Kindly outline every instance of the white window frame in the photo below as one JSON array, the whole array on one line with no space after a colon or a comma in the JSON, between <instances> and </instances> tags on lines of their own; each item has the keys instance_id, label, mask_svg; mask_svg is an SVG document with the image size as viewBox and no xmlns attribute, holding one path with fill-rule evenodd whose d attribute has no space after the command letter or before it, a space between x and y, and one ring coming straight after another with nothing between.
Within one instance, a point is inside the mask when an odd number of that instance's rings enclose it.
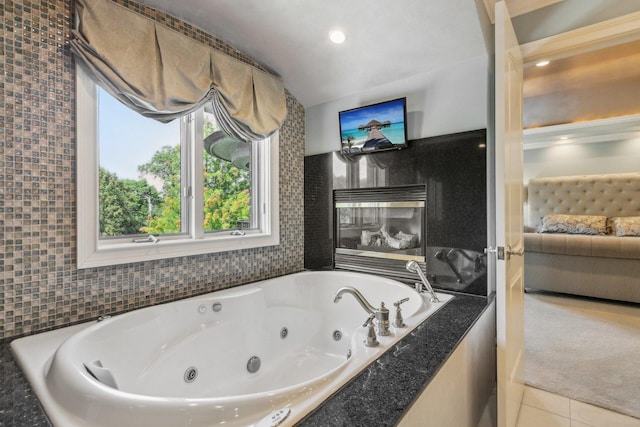
<instances>
[{"instance_id":1,"label":"white window frame","mask_svg":"<svg viewBox=\"0 0 640 427\"><path fill-rule=\"evenodd\" d=\"M202 224L203 206L198 201L198 194L202 195L202 144L192 143L199 137L189 138L194 162L189 185L193 190L189 199L190 228L187 236L174 237L165 239L161 236L157 243L133 243L132 239L126 242L118 241L114 243L99 239L99 188L98 173L99 167L97 86L83 69L77 65L76 70L77 169L77 263L79 269L202 254L278 245L279 241L279 141L278 133L254 146L260 151L257 178L258 202L262 217L259 230L247 230L244 234L228 232L204 233ZM202 129L196 129L199 134L202 141Z\"/></svg>"}]
</instances>

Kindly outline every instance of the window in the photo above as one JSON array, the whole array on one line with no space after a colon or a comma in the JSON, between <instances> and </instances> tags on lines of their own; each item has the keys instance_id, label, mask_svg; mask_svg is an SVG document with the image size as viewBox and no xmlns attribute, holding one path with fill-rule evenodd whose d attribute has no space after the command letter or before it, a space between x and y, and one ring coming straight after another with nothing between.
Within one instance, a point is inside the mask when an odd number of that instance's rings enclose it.
<instances>
[{"instance_id":1,"label":"window","mask_svg":"<svg viewBox=\"0 0 640 427\"><path fill-rule=\"evenodd\" d=\"M94 84L81 68L77 67L77 89L78 155L77 159L78 209L78 267L82 268L272 245L278 244L278 134L266 140L247 144L224 138L213 116L205 108L166 124L144 117L124 106Z\"/></svg>"}]
</instances>

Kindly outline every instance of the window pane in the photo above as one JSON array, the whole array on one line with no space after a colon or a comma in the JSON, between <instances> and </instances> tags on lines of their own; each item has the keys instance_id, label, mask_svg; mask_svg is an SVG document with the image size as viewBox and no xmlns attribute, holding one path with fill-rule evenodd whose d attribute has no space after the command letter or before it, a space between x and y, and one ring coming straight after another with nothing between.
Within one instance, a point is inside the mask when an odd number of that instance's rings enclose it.
<instances>
[{"instance_id":1,"label":"window pane","mask_svg":"<svg viewBox=\"0 0 640 427\"><path fill-rule=\"evenodd\" d=\"M251 179L252 149L251 144L240 142L229 137L220 130L213 115L205 111L204 116L204 154L203 158L204 164L203 170L204 176L204 207L203 222L205 231L218 231L251 228Z\"/></svg>"},{"instance_id":2,"label":"window pane","mask_svg":"<svg viewBox=\"0 0 640 427\"><path fill-rule=\"evenodd\" d=\"M99 88L98 93L99 180L99 229L100 237L118 237L140 234L158 234L181 232L181 169L181 150L180 119L166 124L147 118L131 110Z\"/></svg>"}]
</instances>

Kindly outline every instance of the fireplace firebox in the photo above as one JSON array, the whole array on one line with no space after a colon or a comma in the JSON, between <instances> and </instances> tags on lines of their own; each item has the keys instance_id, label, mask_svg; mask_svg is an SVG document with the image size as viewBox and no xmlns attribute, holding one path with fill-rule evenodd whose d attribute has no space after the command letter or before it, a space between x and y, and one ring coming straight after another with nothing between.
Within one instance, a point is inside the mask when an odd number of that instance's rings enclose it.
<instances>
[{"instance_id":1,"label":"fireplace firebox","mask_svg":"<svg viewBox=\"0 0 640 427\"><path fill-rule=\"evenodd\" d=\"M379 274L401 279L414 280L416 276L405 269L406 261L416 261L425 270L426 236L426 189L424 185L366 188L334 191L334 216L335 232L334 268Z\"/></svg>"}]
</instances>

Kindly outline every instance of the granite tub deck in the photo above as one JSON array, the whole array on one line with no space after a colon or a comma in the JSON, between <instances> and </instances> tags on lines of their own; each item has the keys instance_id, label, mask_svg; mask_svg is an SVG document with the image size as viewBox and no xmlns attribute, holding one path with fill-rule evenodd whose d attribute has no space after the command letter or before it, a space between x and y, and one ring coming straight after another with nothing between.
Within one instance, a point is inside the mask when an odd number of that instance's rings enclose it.
<instances>
[{"instance_id":1,"label":"granite tub deck","mask_svg":"<svg viewBox=\"0 0 640 427\"><path fill-rule=\"evenodd\" d=\"M300 427L355 426L391 426L398 422L406 410L428 384L474 323L489 305L488 298L453 293L456 297L386 352L375 362L368 367L299 423ZM47 426L51 425L24 376L14 360L9 349L9 339L0 344L0 426Z\"/></svg>"},{"instance_id":2,"label":"granite tub deck","mask_svg":"<svg viewBox=\"0 0 640 427\"><path fill-rule=\"evenodd\" d=\"M49 427L51 425L40 404L21 370L18 366L11 353L9 344L12 339L7 339L2 342L0 346L0 426L5 427Z\"/></svg>"}]
</instances>

